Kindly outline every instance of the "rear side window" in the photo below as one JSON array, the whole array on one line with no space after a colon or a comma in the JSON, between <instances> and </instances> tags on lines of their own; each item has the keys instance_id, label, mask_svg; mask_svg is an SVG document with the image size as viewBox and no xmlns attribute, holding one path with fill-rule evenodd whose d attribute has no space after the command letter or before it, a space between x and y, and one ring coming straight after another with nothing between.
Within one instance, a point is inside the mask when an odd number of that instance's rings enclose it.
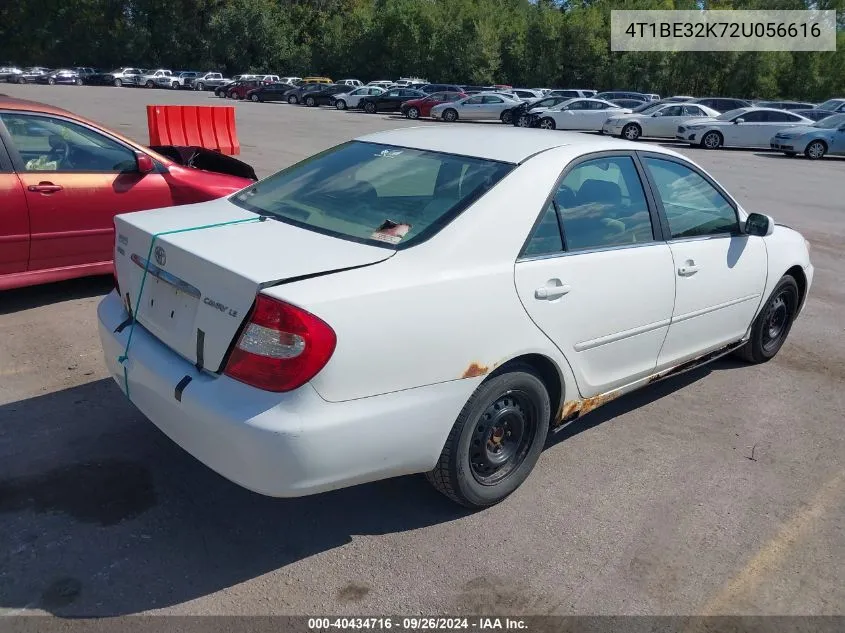
<instances>
[{"instance_id":1,"label":"rear side window","mask_svg":"<svg viewBox=\"0 0 845 633\"><path fill-rule=\"evenodd\" d=\"M662 203L672 238L681 238L738 232L738 221L736 211L720 192L702 176L693 170L677 162L648 157L644 157L643 161L657 188L657 194Z\"/></svg>"},{"instance_id":2,"label":"rear side window","mask_svg":"<svg viewBox=\"0 0 845 633\"><path fill-rule=\"evenodd\" d=\"M553 254L563 251L563 243L556 211L553 201L548 206L524 250L523 255L529 257Z\"/></svg>"},{"instance_id":3,"label":"rear side window","mask_svg":"<svg viewBox=\"0 0 845 633\"><path fill-rule=\"evenodd\" d=\"M244 208L305 228L347 239L392 248L411 246L435 234L474 201L501 180L514 166L510 164L449 154L361 142L352 142L331 149L295 165L248 188L229 199Z\"/></svg>"}]
</instances>

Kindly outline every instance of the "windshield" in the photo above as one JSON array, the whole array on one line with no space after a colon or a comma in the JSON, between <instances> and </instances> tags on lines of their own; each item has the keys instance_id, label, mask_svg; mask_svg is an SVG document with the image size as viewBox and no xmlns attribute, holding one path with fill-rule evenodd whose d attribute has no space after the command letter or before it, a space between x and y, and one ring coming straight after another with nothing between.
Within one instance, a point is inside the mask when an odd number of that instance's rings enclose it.
<instances>
[{"instance_id":1,"label":"windshield","mask_svg":"<svg viewBox=\"0 0 845 633\"><path fill-rule=\"evenodd\" d=\"M721 114L715 120L725 121L729 121L743 113L744 109L740 108L738 109L731 110Z\"/></svg>"},{"instance_id":2,"label":"windshield","mask_svg":"<svg viewBox=\"0 0 845 633\"><path fill-rule=\"evenodd\" d=\"M510 164L462 156L400 147L353 141L322 152L235 194L230 200L238 206L298 226L342 238L389 248L404 248L424 240L435 234L515 167Z\"/></svg>"},{"instance_id":3,"label":"windshield","mask_svg":"<svg viewBox=\"0 0 845 633\"><path fill-rule=\"evenodd\" d=\"M832 99L823 103L817 107L817 109L828 110L834 111L840 107L845 101L840 99Z\"/></svg>"},{"instance_id":4,"label":"windshield","mask_svg":"<svg viewBox=\"0 0 845 633\"><path fill-rule=\"evenodd\" d=\"M827 129L833 129L845 124L845 114L837 114L828 116L814 123L812 127Z\"/></svg>"}]
</instances>

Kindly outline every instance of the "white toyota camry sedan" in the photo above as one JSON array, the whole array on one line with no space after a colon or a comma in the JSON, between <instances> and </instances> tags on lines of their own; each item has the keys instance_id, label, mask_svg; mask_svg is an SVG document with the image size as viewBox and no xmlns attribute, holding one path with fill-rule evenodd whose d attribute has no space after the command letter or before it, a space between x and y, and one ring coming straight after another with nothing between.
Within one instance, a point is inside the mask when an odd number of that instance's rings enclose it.
<instances>
[{"instance_id":1,"label":"white toyota camry sedan","mask_svg":"<svg viewBox=\"0 0 845 633\"><path fill-rule=\"evenodd\" d=\"M814 273L803 236L763 215L748 212L703 169L671 150L607 138L509 127L423 128L374 133L320 153L222 200L116 216L116 289L98 304L99 330L109 371L133 404L173 440L220 474L249 489L271 496L298 496L409 473L424 473L443 494L466 506L480 508L501 501L525 480L540 456L547 435L619 395L732 352L755 364L775 356L804 304Z\"/></svg>"}]
</instances>

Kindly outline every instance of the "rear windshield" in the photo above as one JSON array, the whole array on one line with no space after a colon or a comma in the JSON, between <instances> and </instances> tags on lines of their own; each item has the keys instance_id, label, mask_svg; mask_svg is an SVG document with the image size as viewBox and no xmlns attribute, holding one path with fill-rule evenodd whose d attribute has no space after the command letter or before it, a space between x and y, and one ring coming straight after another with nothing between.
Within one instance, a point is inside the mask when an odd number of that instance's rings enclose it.
<instances>
[{"instance_id":1,"label":"rear windshield","mask_svg":"<svg viewBox=\"0 0 845 633\"><path fill-rule=\"evenodd\" d=\"M305 228L346 239L394 249L409 247L434 235L514 168L512 164L436 152L355 141L327 150L276 174L234 195L230 200L245 209Z\"/></svg>"}]
</instances>

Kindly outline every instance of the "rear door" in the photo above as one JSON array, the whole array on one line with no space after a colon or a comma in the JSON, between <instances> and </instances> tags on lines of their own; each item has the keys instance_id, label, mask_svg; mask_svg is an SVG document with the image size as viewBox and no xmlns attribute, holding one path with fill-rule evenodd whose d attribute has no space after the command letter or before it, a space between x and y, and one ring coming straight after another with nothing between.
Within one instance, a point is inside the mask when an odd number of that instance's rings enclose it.
<instances>
[{"instance_id":1,"label":"rear door","mask_svg":"<svg viewBox=\"0 0 845 633\"><path fill-rule=\"evenodd\" d=\"M35 270L106 262L113 258L113 216L118 213L172 205L173 201L170 188L161 173L140 174L137 170L136 155L133 149L91 128L61 117L14 111L0 112L0 121L8 132L11 158L24 188L29 211L31 240L29 270Z\"/></svg>"},{"instance_id":2,"label":"rear door","mask_svg":"<svg viewBox=\"0 0 845 633\"><path fill-rule=\"evenodd\" d=\"M2 203L0 207L0 275L12 273L26 272L28 263L30 239L28 211L24 189L18 177L13 170L11 161L5 149L2 129L0 129L0 199Z\"/></svg>"},{"instance_id":3,"label":"rear door","mask_svg":"<svg viewBox=\"0 0 845 633\"><path fill-rule=\"evenodd\" d=\"M457 104L459 112L459 119L472 120L482 118L484 105L484 96L480 95L477 95L466 100L461 103Z\"/></svg>"},{"instance_id":4,"label":"rear door","mask_svg":"<svg viewBox=\"0 0 845 633\"><path fill-rule=\"evenodd\" d=\"M652 373L672 315L675 291L672 255L662 236L657 214L646 198L643 175L633 153L611 153L589 155L567 168L515 267L516 290L528 314L569 360L582 396L588 397L620 387Z\"/></svg>"},{"instance_id":5,"label":"rear door","mask_svg":"<svg viewBox=\"0 0 845 633\"><path fill-rule=\"evenodd\" d=\"M658 371L674 366L743 338L761 301L767 274L767 255L763 238L740 233L736 205L716 184L694 166L678 158L643 153L642 160L658 205L665 220L664 232L668 237L673 260L673 270L676 280L676 293L672 321L658 360Z\"/></svg>"}]
</instances>

